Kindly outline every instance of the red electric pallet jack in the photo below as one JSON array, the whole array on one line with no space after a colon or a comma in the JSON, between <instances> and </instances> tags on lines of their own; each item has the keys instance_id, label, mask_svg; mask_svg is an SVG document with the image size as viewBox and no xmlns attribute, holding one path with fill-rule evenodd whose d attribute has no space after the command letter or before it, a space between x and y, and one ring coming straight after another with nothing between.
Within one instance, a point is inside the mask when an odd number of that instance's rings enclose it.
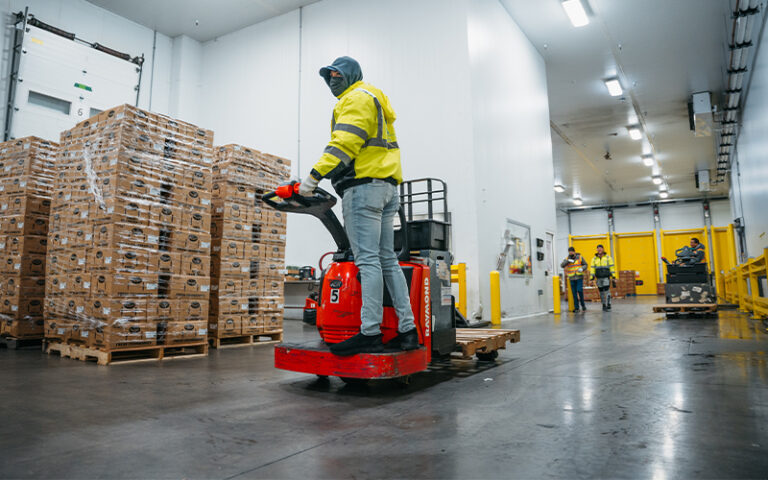
<instances>
[{"instance_id":1,"label":"red electric pallet jack","mask_svg":"<svg viewBox=\"0 0 768 480\"><path fill-rule=\"evenodd\" d=\"M264 203L279 211L312 215L319 219L330 233L337 247L330 265L323 270L316 307L316 324L321 340L302 344L281 343L275 347L275 368L327 377L336 376L349 383L357 383L362 380L406 377L427 370L434 355L444 357L455 351L463 351L465 357L476 354L480 360L494 360L507 341L519 342L519 331L465 329L457 336L457 326L467 326L466 321L456 310L450 291L450 264L452 260L448 248L447 189L443 181L435 179L419 179L401 184L400 229L395 231L399 262L408 283L412 308L419 337L420 348L413 350L387 349L387 345L397 334L398 321L387 287L384 292L384 312L381 326L385 353L361 354L345 357L334 355L327 345L344 341L360 331L362 298L360 279L345 230L332 210L337 198L318 187L313 196L305 197L298 194L299 183L293 182L263 196ZM423 202L428 204L428 214L414 219L413 206L416 195L425 195ZM432 202L443 201L442 219L433 218ZM413 185L427 184L426 192L413 194ZM407 217L403 203L410 209ZM440 184L441 189L432 187Z\"/></svg>"}]
</instances>

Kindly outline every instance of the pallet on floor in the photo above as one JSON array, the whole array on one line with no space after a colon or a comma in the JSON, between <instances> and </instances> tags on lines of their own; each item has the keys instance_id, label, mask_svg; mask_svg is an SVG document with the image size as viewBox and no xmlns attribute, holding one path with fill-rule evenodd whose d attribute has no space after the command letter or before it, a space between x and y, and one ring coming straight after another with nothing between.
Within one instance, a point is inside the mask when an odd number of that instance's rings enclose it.
<instances>
[{"instance_id":1,"label":"pallet on floor","mask_svg":"<svg viewBox=\"0 0 768 480\"><path fill-rule=\"evenodd\" d=\"M101 350L74 344L55 342L46 342L44 349L48 354L57 353L64 358L70 358L82 361L94 361L100 365L108 365L179 359L197 358L207 356L208 344L204 343L146 346L115 350Z\"/></svg>"},{"instance_id":2,"label":"pallet on floor","mask_svg":"<svg viewBox=\"0 0 768 480\"><path fill-rule=\"evenodd\" d=\"M276 332L274 333L263 333L257 334L226 337L210 337L209 341L211 348L217 348L240 347L252 345L264 345L282 342L283 338L283 332Z\"/></svg>"},{"instance_id":3,"label":"pallet on floor","mask_svg":"<svg viewBox=\"0 0 768 480\"><path fill-rule=\"evenodd\" d=\"M717 304L712 303L710 304L662 304L653 306L653 312L660 313L658 312L669 313L712 313L716 312L718 308Z\"/></svg>"},{"instance_id":4,"label":"pallet on floor","mask_svg":"<svg viewBox=\"0 0 768 480\"><path fill-rule=\"evenodd\" d=\"M16 350L22 348L41 348L43 341L43 336L23 337L0 336L0 348L4 347L10 349Z\"/></svg>"},{"instance_id":5,"label":"pallet on floor","mask_svg":"<svg viewBox=\"0 0 768 480\"><path fill-rule=\"evenodd\" d=\"M520 330L484 329L476 329L460 328L456 330L456 339L457 345L464 358L470 358L477 353L488 353L505 348L507 342L516 343L520 341Z\"/></svg>"}]
</instances>

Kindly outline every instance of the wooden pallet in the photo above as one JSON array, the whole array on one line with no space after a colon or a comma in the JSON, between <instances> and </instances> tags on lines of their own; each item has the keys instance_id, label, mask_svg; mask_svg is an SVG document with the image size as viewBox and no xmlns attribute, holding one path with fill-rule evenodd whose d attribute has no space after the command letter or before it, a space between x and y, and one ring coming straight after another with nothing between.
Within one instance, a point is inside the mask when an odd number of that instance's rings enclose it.
<instances>
[{"instance_id":1,"label":"wooden pallet","mask_svg":"<svg viewBox=\"0 0 768 480\"><path fill-rule=\"evenodd\" d=\"M717 304L712 303L710 304L662 304L653 306L653 312L674 313L712 313L716 312L718 308Z\"/></svg>"},{"instance_id":2,"label":"wooden pallet","mask_svg":"<svg viewBox=\"0 0 768 480\"><path fill-rule=\"evenodd\" d=\"M457 352L461 352L463 358L471 358L477 353L488 353L505 348L507 342L516 343L520 341L520 330L484 329L472 329L458 328L456 332Z\"/></svg>"},{"instance_id":3,"label":"wooden pallet","mask_svg":"<svg viewBox=\"0 0 768 480\"><path fill-rule=\"evenodd\" d=\"M264 345L282 342L283 338L283 332L278 332L276 333L264 333L249 335L244 335L218 338L214 337L209 338L209 343L212 348L222 348L239 347L257 345Z\"/></svg>"},{"instance_id":4,"label":"wooden pallet","mask_svg":"<svg viewBox=\"0 0 768 480\"><path fill-rule=\"evenodd\" d=\"M62 357L85 361L94 361L100 365L107 365L156 361L175 359L183 359L205 357L208 353L208 347L207 343L149 346L137 347L126 349L106 351L78 345L55 342L47 342L44 349L48 354L57 353Z\"/></svg>"},{"instance_id":5,"label":"wooden pallet","mask_svg":"<svg viewBox=\"0 0 768 480\"><path fill-rule=\"evenodd\" d=\"M3 347L16 350L22 348L41 348L43 341L43 336L29 337L23 337L19 338L10 336L2 336L0 339L0 347Z\"/></svg>"}]
</instances>

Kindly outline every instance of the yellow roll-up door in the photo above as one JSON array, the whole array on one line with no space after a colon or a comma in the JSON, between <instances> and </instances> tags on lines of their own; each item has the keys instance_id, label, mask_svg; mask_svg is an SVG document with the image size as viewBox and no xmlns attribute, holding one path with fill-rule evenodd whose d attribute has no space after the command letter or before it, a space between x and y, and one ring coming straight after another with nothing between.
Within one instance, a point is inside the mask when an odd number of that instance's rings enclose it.
<instances>
[{"instance_id":1,"label":"yellow roll-up door","mask_svg":"<svg viewBox=\"0 0 768 480\"><path fill-rule=\"evenodd\" d=\"M596 248L598 244L602 245L607 253L611 255L611 246L608 234L607 233L603 235L569 236L569 245L575 248L576 252L581 254L588 264L590 263L596 252ZM562 252L562 256L561 259L566 257L568 252Z\"/></svg>"},{"instance_id":2,"label":"yellow roll-up door","mask_svg":"<svg viewBox=\"0 0 768 480\"><path fill-rule=\"evenodd\" d=\"M636 285L636 293L644 295L656 295L657 291L658 274L656 250L655 231L647 232L621 233L615 234L614 246L615 250L614 258L617 263L618 270L634 270L638 273L635 279L642 281L642 285Z\"/></svg>"},{"instance_id":3,"label":"yellow roll-up door","mask_svg":"<svg viewBox=\"0 0 768 480\"><path fill-rule=\"evenodd\" d=\"M736 267L737 263L734 232L732 224L724 227L711 227L712 244L712 255L715 267L715 275L716 287L718 295L721 299L725 291L725 285L724 274Z\"/></svg>"},{"instance_id":4,"label":"yellow roll-up door","mask_svg":"<svg viewBox=\"0 0 768 480\"><path fill-rule=\"evenodd\" d=\"M681 247L690 245L690 239L695 236L705 248L705 261L709 264L710 252L706 232L704 228L699 229L679 230L661 230L661 236L662 256L666 257L670 262L674 262L676 258L675 251Z\"/></svg>"}]
</instances>

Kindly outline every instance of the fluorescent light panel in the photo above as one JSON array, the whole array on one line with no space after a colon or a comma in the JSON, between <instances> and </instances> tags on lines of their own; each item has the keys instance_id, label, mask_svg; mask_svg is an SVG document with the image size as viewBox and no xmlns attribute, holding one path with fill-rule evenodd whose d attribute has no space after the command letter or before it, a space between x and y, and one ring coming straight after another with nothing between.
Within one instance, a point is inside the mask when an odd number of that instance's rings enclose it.
<instances>
[{"instance_id":1,"label":"fluorescent light panel","mask_svg":"<svg viewBox=\"0 0 768 480\"><path fill-rule=\"evenodd\" d=\"M642 137L642 132L639 126L629 126L631 127L627 127L629 135L632 140L640 140Z\"/></svg>"},{"instance_id":2,"label":"fluorescent light panel","mask_svg":"<svg viewBox=\"0 0 768 480\"><path fill-rule=\"evenodd\" d=\"M664 191L660 191L659 194L660 198L664 199L668 198L669 195L668 192Z\"/></svg>"},{"instance_id":3,"label":"fluorescent light panel","mask_svg":"<svg viewBox=\"0 0 768 480\"><path fill-rule=\"evenodd\" d=\"M578 197L574 197L573 199L573 203L578 206L580 206L583 204L583 200L582 199Z\"/></svg>"},{"instance_id":4,"label":"fluorescent light panel","mask_svg":"<svg viewBox=\"0 0 768 480\"><path fill-rule=\"evenodd\" d=\"M580 0L563 0L561 4L565 11L570 21L574 27L581 27L589 24L589 19L583 6Z\"/></svg>"},{"instance_id":5,"label":"fluorescent light panel","mask_svg":"<svg viewBox=\"0 0 768 480\"><path fill-rule=\"evenodd\" d=\"M559 193L563 193L565 191L565 187L559 184L555 184L557 185L554 185L554 190Z\"/></svg>"},{"instance_id":6,"label":"fluorescent light panel","mask_svg":"<svg viewBox=\"0 0 768 480\"><path fill-rule=\"evenodd\" d=\"M619 81L615 76L614 78L605 79L604 82L611 96L619 96L623 94L623 90Z\"/></svg>"},{"instance_id":7,"label":"fluorescent light panel","mask_svg":"<svg viewBox=\"0 0 768 480\"><path fill-rule=\"evenodd\" d=\"M656 176L652 177L653 184L660 185L662 182L662 178L660 176Z\"/></svg>"},{"instance_id":8,"label":"fluorescent light panel","mask_svg":"<svg viewBox=\"0 0 768 480\"><path fill-rule=\"evenodd\" d=\"M654 162L654 157L651 155L643 155L642 157L644 165L647 166L653 166Z\"/></svg>"}]
</instances>

